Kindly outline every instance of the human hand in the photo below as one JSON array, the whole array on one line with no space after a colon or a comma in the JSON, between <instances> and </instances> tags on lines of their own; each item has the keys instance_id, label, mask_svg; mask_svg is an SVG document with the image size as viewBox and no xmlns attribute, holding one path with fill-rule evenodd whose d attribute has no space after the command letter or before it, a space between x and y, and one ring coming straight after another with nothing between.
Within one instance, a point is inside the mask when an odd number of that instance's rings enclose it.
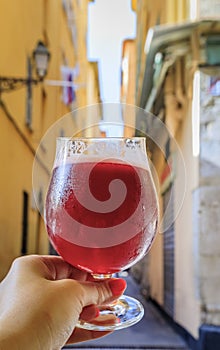
<instances>
[{"instance_id":1,"label":"human hand","mask_svg":"<svg viewBox=\"0 0 220 350\"><path fill-rule=\"evenodd\" d=\"M99 282L88 281L89 277L88 274L73 267L57 256L43 256L31 255L15 259L9 272L0 285L0 350L5 350L10 348L16 350L24 350L28 349L37 350L58 350L67 343L74 343L97 338L109 333L110 332L89 331L75 327L80 316L85 320L94 319L97 315L97 305L110 302L117 298L122 294L126 287L126 282L122 279L109 279L105 281Z\"/></svg>"}]
</instances>

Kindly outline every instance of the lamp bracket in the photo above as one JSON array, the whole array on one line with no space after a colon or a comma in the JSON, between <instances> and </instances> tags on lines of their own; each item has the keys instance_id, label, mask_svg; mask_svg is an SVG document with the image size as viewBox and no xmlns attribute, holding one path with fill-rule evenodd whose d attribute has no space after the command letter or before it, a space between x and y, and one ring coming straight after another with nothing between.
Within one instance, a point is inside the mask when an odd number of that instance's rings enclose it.
<instances>
[{"instance_id":1,"label":"lamp bracket","mask_svg":"<svg viewBox=\"0 0 220 350\"><path fill-rule=\"evenodd\" d=\"M31 85L29 84L33 84L37 85L41 80L41 79L26 78L22 78L4 77L0 76L0 93L5 92L7 92L18 89L26 85L27 86Z\"/></svg>"}]
</instances>

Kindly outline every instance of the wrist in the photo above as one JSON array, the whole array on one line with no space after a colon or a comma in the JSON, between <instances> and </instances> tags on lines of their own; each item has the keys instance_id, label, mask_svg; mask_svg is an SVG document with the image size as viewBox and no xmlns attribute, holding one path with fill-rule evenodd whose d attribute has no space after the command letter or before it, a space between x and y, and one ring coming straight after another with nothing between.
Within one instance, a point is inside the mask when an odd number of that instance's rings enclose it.
<instances>
[{"instance_id":1,"label":"wrist","mask_svg":"<svg viewBox=\"0 0 220 350\"><path fill-rule=\"evenodd\" d=\"M10 349L17 350L30 350L28 349L36 350L40 350L40 345L35 343L34 339L30 339L29 332L16 329L11 329L8 327L2 326L0 321L0 350L6 350Z\"/></svg>"}]
</instances>

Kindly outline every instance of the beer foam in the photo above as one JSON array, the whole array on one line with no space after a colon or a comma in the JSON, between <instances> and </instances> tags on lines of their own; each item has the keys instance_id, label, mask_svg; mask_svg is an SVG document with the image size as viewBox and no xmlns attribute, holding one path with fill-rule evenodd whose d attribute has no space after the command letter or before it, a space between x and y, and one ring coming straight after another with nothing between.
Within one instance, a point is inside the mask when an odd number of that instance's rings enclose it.
<instances>
[{"instance_id":1,"label":"beer foam","mask_svg":"<svg viewBox=\"0 0 220 350\"><path fill-rule=\"evenodd\" d=\"M135 166L140 167L146 170L149 170L148 158L147 158L145 142L141 142L142 138L131 138L126 139L122 138L113 138L107 141L103 138L97 139L66 139L58 138L57 143L56 154L56 158L54 163L54 167L66 164L70 164L86 162L91 162L95 163L102 162L109 162L125 164L126 163Z\"/></svg>"},{"instance_id":2,"label":"beer foam","mask_svg":"<svg viewBox=\"0 0 220 350\"><path fill-rule=\"evenodd\" d=\"M129 155L127 155L123 157L119 157L112 155L107 155L107 154L95 156L95 155L90 156L86 154L82 154L70 155L63 158L61 158L61 156L55 158L53 168L57 168L58 167L66 164L87 163L93 163L106 162L122 164L130 164L128 165L139 167L149 171L149 165L147 156L142 152L142 154L136 154L136 152L133 156Z\"/></svg>"}]
</instances>

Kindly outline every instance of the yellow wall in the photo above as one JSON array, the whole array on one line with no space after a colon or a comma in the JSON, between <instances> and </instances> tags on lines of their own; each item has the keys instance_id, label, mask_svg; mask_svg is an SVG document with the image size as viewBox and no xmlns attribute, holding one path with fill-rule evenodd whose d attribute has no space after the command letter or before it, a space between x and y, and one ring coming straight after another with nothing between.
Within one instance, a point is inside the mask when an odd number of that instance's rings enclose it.
<instances>
[{"instance_id":1,"label":"yellow wall","mask_svg":"<svg viewBox=\"0 0 220 350\"><path fill-rule=\"evenodd\" d=\"M77 20L75 24L75 29L78 45L74 45L71 34L71 28L74 24L69 21L61 0L19 0L13 1L1 0L0 5L1 52L0 59L0 76L26 77L27 67L27 57L31 55L38 41L42 40L49 49L51 56L48 72L45 80L62 80L60 65L67 65L72 68L78 65L79 71L77 81L85 85L76 91L76 100L73 105L67 106L62 102L62 88L58 86L53 86L43 83L33 87L32 104L32 124L30 128L25 124L26 106L26 87L7 93L1 93L0 118L1 137L0 142L1 165L0 198L0 279L6 274L12 260L21 253L23 197L23 190L29 195L28 215L28 236L27 253L48 253L48 241L43 222L35 205L32 192L32 166L37 164L39 182L37 190L42 189L45 195L50 169L52 152L50 142L44 145L39 154L43 167L34 161L35 151L49 127L72 109L87 104L87 79L92 80L93 76L87 77L86 71L88 66L86 51L87 12L88 0L79 1L74 0L66 1L67 5L71 6L74 16ZM64 126L64 134L72 130L76 132L76 127L73 121ZM58 127L57 133L61 132Z\"/></svg>"},{"instance_id":2,"label":"yellow wall","mask_svg":"<svg viewBox=\"0 0 220 350\"><path fill-rule=\"evenodd\" d=\"M145 69L146 57L146 53L144 52L144 48L149 28L159 25L178 23L183 21L189 19L189 0L160 0L156 1L152 0L144 1L140 0L136 0L133 5L133 8L136 9L137 17L137 28L136 53L137 57L136 66L136 83L137 87L136 102L139 105L141 94L141 90L143 82L143 78Z\"/></svg>"},{"instance_id":3,"label":"yellow wall","mask_svg":"<svg viewBox=\"0 0 220 350\"><path fill-rule=\"evenodd\" d=\"M185 0L178 0L178 2L175 0L166 0L166 23L170 23L168 24L180 22L187 18L188 14L189 16L189 11L188 7L189 3Z\"/></svg>"},{"instance_id":4,"label":"yellow wall","mask_svg":"<svg viewBox=\"0 0 220 350\"><path fill-rule=\"evenodd\" d=\"M26 88L13 92L2 94L1 99L6 106L7 110L0 109L1 129L1 135L0 143L2 164L1 169L0 194L1 194L0 209L0 238L1 242L0 249L0 278L5 275L13 258L21 254L22 227L23 191L26 191L29 195L29 199L28 252L35 252L36 224L37 216L35 211L31 209L31 196L32 192L31 171L34 153L33 146L34 134L25 125L25 108ZM36 7L29 1L22 1L10 2L2 0L0 6L0 28L2 35L2 53L0 59L0 69L1 75L26 77L26 63L27 57L35 47L37 41L42 39L42 29L43 15L42 11L43 1L37 2ZM33 121L40 110L41 105L33 104ZM38 99L40 88L37 88L32 99ZM45 251L48 244L46 243L41 252Z\"/></svg>"},{"instance_id":5,"label":"yellow wall","mask_svg":"<svg viewBox=\"0 0 220 350\"><path fill-rule=\"evenodd\" d=\"M0 246L1 276L3 276L7 270L10 263L14 257L21 254L22 226L23 190L29 194L29 211L28 236L29 236L27 249L29 253L36 253L37 226L38 214L32 207L33 200L32 193L32 182L31 173L33 158L34 154L17 132L17 131L12 125L11 121L2 113L0 113L2 135L1 138L1 163L2 161L0 188L1 197L0 204L0 232L1 244ZM48 250L47 236L42 237L42 232L38 232L41 236L41 253L47 253ZM42 226L39 231L42 231Z\"/></svg>"}]
</instances>

